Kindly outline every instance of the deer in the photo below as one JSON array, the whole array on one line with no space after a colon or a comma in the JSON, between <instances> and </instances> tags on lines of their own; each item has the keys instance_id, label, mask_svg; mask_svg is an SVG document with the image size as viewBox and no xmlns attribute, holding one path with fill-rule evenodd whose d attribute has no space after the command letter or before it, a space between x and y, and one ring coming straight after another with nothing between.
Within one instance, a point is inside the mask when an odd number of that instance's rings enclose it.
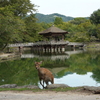
<instances>
[{"instance_id":1,"label":"deer","mask_svg":"<svg viewBox=\"0 0 100 100\"><path fill-rule=\"evenodd\" d=\"M42 84L43 89L47 87L47 84L48 86L50 81L53 85L54 83L54 77L52 73L52 72L45 68L41 68L40 66L42 63L42 61L38 62L35 62L35 66L38 72L38 75L41 86ZM46 87L44 87L44 81L46 83ZM42 82L43 80L43 84Z\"/></svg>"}]
</instances>

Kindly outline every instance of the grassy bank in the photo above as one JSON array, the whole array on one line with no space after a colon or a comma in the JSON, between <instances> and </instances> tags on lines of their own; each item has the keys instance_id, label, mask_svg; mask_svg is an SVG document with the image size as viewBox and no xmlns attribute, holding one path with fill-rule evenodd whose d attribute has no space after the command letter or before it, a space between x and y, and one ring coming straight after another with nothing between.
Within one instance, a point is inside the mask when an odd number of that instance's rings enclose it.
<instances>
[{"instance_id":1,"label":"grassy bank","mask_svg":"<svg viewBox=\"0 0 100 100\"><path fill-rule=\"evenodd\" d=\"M80 87L65 87L67 88L62 88L48 89L36 89L22 88L0 88L0 91L29 91L38 92L49 91L62 92L71 91L76 90L82 88Z\"/></svg>"}]
</instances>

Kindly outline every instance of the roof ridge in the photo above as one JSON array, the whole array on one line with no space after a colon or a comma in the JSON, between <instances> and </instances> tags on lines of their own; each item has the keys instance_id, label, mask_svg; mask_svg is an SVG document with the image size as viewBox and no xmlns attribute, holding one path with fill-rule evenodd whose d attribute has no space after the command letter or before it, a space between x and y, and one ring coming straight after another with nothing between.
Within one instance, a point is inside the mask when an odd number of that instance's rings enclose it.
<instances>
[{"instance_id":1,"label":"roof ridge","mask_svg":"<svg viewBox=\"0 0 100 100\"><path fill-rule=\"evenodd\" d=\"M42 34L51 33L49 32L54 33L68 33L68 32L57 27L55 27L54 25L49 28L39 33L40 34Z\"/></svg>"}]
</instances>

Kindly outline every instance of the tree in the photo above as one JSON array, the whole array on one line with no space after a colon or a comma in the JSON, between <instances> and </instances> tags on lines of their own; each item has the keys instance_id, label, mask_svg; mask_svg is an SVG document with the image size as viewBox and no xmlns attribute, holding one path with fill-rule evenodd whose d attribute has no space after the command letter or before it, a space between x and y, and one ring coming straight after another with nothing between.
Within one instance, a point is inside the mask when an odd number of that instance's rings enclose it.
<instances>
[{"instance_id":1,"label":"tree","mask_svg":"<svg viewBox=\"0 0 100 100\"><path fill-rule=\"evenodd\" d=\"M90 19L92 23L98 25L96 24L100 24L100 9L98 9L98 10L93 12L90 17Z\"/></svg>"},{"instance_id":2,"label":"tree","mask_svg":"<svg viewBox=\"0 0 100 100\"><path fill-rule=\"evenodd\" d=\"M80 24L88 21L88 19L81 17L77 17L79 18L74 18L74 19L70 21L70 23L78 25Z\"/></svg>"},{"instance_id":3,"label":"tree","mask_svg":"<svg viewBox=\"0 0 100 100\"><path fill-rule=\"evenodd\" d=\"M100 24L98 24L96 28L96 32L98 33L97 36L100 40Z\"/></svg>"},{"instance_id":4,"label":"tree","mask_svg":"<svg viewBox=\"0 0 100 100\"><path fill-rule=\"evenodd\" d=\"M83 32L76 32L78 33L74 34L73 39L73 41L80 42L89 42L89 37L87 33Z\"/></svg>"},{"instance_id":5,"label":"tree","mask_svg":"<svg viewBox=\"0 0 100 100\"><path fill-rule=\"evenodd\" d=\"M23 34L22 34L25 30L25 24L23 20L22 20L18 17L14 16L13 12L11 11L10 10L11 7L2 7L4 8L0 8L0 46L2 49L6 47L8 43L12 43L14 41L21 41L23 38Z\"/></svg>"},{"instance_id":6,"label":"tree","mask_svg":"<svg viewBox=\"0 0 100 100\"><path fill-rule=\"evenodd\" d=\"M28 13L34 13L36 11L35 6L37 6L33 4L29 1L31 0L0 0L0 7L12 6L12 11L13 11L15 16L25 17Z\"/></svg>"},{"instance_id":7,"label":"tree","mask_svg":"<svg viewBox=\"0 0 100 100\"><path fill-rule=\"evenodd\" d=\"M19 0L21 1L17 0L1 0L0 3L0 27L1 25L0 30L1 28L0 35L0 46L2 45L3 49L8 43L17 42L21 41L19 42L37 41L39 39L38 36L37 32L39 29L38 25L36 24L36 20L34 12L36 11L34 7L36 6L33 4L31 4L30 0ZM31 15L28 15L29 14Z\"/></svg>"},{"instance_id":8,"label":"tree","mask_svg":"<svg viewBox=\"0 0 100 100\"><path fill-rule=\"evenodd\" d=\"M41 30L41 26L37 23L36 24L36 19L35 19L33 14L29 16L24 19L26 27L26 32L25 33L23 42L33 42L41 40L41 36L37 33Z\"/></svg>"},{"instance_id":9,"label":"tree","mask_svg":"<svg viewBox=\"0 0 100 100\"><path fill-rule=\"evenodd\" d=\"M60 17L56 17L54 21L55 26L56 25L64 23L63 22L62 18Z\"/></svg>"}]
</instances>

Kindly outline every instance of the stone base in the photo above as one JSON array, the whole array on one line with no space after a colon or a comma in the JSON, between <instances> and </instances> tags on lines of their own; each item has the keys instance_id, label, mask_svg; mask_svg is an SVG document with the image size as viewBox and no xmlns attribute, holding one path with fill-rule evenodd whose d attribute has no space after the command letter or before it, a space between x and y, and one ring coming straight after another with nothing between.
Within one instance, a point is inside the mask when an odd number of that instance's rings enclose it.
<instances>
[{"instance_id":1,"label":"stone base","mask_svg":"<svg viewBox=\"0 0 100 100\"><path fill-rule=\"evenodd\" d=\"M84 86L83 89L89 91L90 91L95 94L100 94L100 85L99 87L89 86Z\"/></svg>"},{"instance_id":2,"label":"stone base","mask_svg":"<svg viewBox=\"0 0 100 100\"><path fill-rule=\"evenodd\" d=\"M45 88L49 89L62 88L70 87L68 85L64 84L51 84L49 85Z\"/></svg>"},{"instance_id":3,"label":"stone base","mask_svg":"<svg viewBox=\"0 0 100 100\"><path fill-rule=\"evenodd\" d=\"M22 88L35 89L39 89L39 87L34 85L28 85L22 86L18 86L15 84L4 84L6 85L1 85L0 88L15 88L19 89Z\"/></svg>"}]
</instances>

